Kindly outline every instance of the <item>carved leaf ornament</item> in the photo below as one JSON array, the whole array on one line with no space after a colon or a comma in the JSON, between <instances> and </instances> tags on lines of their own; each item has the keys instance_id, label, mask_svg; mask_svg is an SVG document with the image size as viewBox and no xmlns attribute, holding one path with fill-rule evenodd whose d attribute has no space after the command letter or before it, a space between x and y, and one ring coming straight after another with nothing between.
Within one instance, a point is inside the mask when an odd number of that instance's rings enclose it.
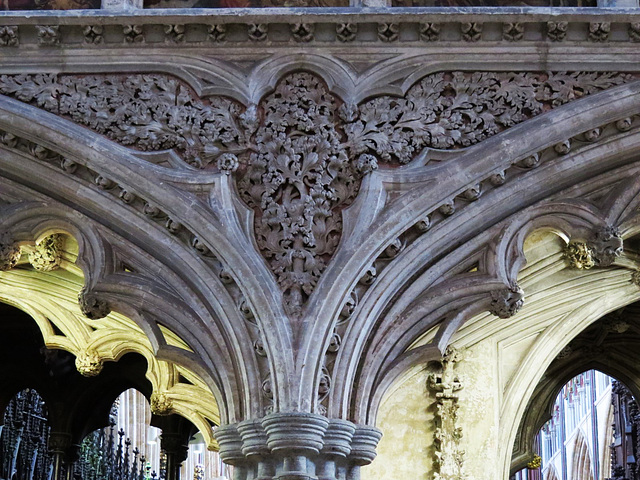
<instances>
[{"instance_id":1,"label":"carved leaf ornament","mask_svg":"<svg viewBox=\"0 0 640 480\"><path fill-rule=\"evenodd\" d=\"M342 229L341 212L357 195L361 177L376 168L379 161L390 165L407 164L425 148L452 149L470 146L543 112L583 96L624 83L633 76L614 72L443 72L428 75L412 86L404 97L378 96L359 105L345 104L331 92L320 78L306 71L286 75L258 105L243 106L233 100L219 96L202 99L178 79L162 74L118 75L76 75L30 74L0 76L0 92L70 119L124 145L144 151L175 150L188 164L202 168L216 166L227 174L237 170L239 191L243 200L255 211L255 240L282 288L290 314L299 313L338 245Z\"/></svg>"}]
</instances>

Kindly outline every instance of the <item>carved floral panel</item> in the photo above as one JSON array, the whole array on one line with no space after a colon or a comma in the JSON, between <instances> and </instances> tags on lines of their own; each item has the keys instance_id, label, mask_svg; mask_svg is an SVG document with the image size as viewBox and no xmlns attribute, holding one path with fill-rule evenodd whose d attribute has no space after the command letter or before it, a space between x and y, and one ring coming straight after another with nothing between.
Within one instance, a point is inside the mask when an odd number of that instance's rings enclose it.
<instances>
[{"instance_id":1,"label":"carved floral panel","mask_svg":"<svg viewBox=\"0 0 640 480\"><path fill-rule=\"evenodd\" d=\"M433 73L421 79L402 97L380 95L357 105L343 103L318 76L305 72L289 74L257 105L244 106L220 95L202 99L179 79L162 74L114 75L75 75L29 74L0 76L0 92L67 118L121 144L144 151L174 150L185 162L184 168L217 168L228 173L235 171L240 196L255 213L254 227L256 243L282 289L290 314L299 314L338 245L342 230L341 210L348 206L358 193L361 177L384 163L391 167L409 163L425 148L456 149L470 146L532 117L576 99L635 79L633 75L608 72L456 72Z\"/></svg>"}]
</instances>

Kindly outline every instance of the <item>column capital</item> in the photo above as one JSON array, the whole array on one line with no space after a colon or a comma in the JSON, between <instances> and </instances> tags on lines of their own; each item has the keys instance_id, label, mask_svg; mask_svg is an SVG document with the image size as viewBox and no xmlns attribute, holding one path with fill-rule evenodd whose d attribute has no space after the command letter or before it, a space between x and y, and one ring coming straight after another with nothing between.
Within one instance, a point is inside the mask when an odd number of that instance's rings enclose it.
<instances>
[{"instance_id":1,"label":"column capital","mask_svg":"<svg viewBox=\"0 0 640 480\"><path fill-rule=\"evenodd\" d=\"M329 419L321 415L306 413L287 412L270 414L262 418L246 420L237 424L218 427L214 434L219 444L222 460L237 467L236 471L242 477L266 480L343 480L348 476L350 480L358 480L360 466L369 464L376 456L375 448L382 435L376 427L355 424L342 419Z\"/></svg>"}]
</instances>

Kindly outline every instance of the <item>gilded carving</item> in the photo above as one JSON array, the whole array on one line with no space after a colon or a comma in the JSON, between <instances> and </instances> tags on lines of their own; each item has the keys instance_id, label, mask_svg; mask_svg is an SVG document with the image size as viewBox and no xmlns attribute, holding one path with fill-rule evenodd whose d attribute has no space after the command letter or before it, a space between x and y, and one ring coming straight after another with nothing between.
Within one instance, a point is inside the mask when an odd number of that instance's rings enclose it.
<instances>
[{"instance_id":1,"label":"gilded carving","mask_svg":"<svg viewBox=\"0 0 640 480\"><path fill-rule=\"evenodd\" d=\"M104 366L103 361L97 351L90 349L81 351L76 357L75 366L79 373L86 377L93 377L100 374Z\"/></svg>"},{"instance_id":2,"label":"gilded carving","mask_svg":"<svg viewBox=\"0 0 640 480\"><path fill-rule=\"evenodd\" d=\"M583 270L593 268L596 264L594 257L594 251L584 242L572 241L566 246L564 255L570 267Z\"/></svg>"},{"instance_id":3,"label":"gilded carving","mask_svg":"<svg viewBox=\"0 0 640 480\"><path fill-rule=\"evenodd\" d=\"M578 269L589 269L595 266L604 267L612 265L616 259L622 255L623 251L623 241L617 228L611 226L607 226L595 232L589 242L577 241L571 241L565 249L565 255L570 267Z\"/></svg>"},{"instance_id":4,"label":"gilded carving","mask_svg":"<svg viewBox=\"0 0 640 480\"><path fill-rule=\"evenodd\" d=\"M150 398L150 402L151 412L155 415L164 416L169 415L174 412L173 406L173 402L166 392L161 392L157 393L153 393Z\"/></svg>"},{"instance_id":5,"label":"gilded carving","mask_svg":"<svg viewBox=\"0 0 640 480\"><path fill-rule=\"evenodd\" d=\"M527 464L527 468L532 469L539 469L542 465L542 457L536 454L531 461Z\"/></svg>"},{"instance_id":6,"label":"gilded carving","mask_svg":"<svg viewBox=\"0 0 640 480\"><path fill-rule=\"evenodd\" d=\"M457 426L459 392L463 387L461 380L455 372L455 364L463 360L463 352L449 346L442 357L440 372L430 374L427 381L427 387L435 393L436 401L436 429L434 434L436 446L436 460L435 464L436 470L433 476L433 480L460 480L466 478L464 471L464 452L459 445L462 437L462 428Z\"/></svg>"},{"instance_id":7,"label":"gilded carving","mask_svg":"<svg viewBox=\"0 0 640 480\"><path fill-rule=\"evenodd\" d=\"M52 271L60 268L62 249L62 237L58 234L53 234L36 243L35 247L28 255L28 259L34 269L44 272Z\"/></svg>"}]
</instances>

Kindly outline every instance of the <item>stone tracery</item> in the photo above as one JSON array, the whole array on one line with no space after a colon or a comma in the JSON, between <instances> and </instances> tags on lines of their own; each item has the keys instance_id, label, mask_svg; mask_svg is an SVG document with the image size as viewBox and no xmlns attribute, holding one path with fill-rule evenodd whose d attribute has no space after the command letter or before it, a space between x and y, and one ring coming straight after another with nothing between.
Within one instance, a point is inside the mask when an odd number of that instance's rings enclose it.
<instances>
[{"instance_id":1,"label":"stone tracery","mask_svg":"<svg viewBox=\"0 0 640 480\"><path fill-rule=\"evenodd\" d=\"M238 184L240 196L256 213L254 228L257 245L276 276L290 314L299 315L340 241L342 229L341 210L350 204L357 194L361 177L377 168L379 162L396 166L411 162L425 147L451 149L469 146L527 119L575 99L634 79L631 75L611 72L471 73L456 71L430 74L411 87L403 99L381 95L358 105L342 103L315 74L303 72L289 74L257 105L244 106L223 96L200 99L184 83L165 74L81 76L45 74L0 75L0 92L64 116L122 144L146 151L175 150L187 163L204 169L211 164L228 174L240 169Z\"/></svg>"}]
</instances>

